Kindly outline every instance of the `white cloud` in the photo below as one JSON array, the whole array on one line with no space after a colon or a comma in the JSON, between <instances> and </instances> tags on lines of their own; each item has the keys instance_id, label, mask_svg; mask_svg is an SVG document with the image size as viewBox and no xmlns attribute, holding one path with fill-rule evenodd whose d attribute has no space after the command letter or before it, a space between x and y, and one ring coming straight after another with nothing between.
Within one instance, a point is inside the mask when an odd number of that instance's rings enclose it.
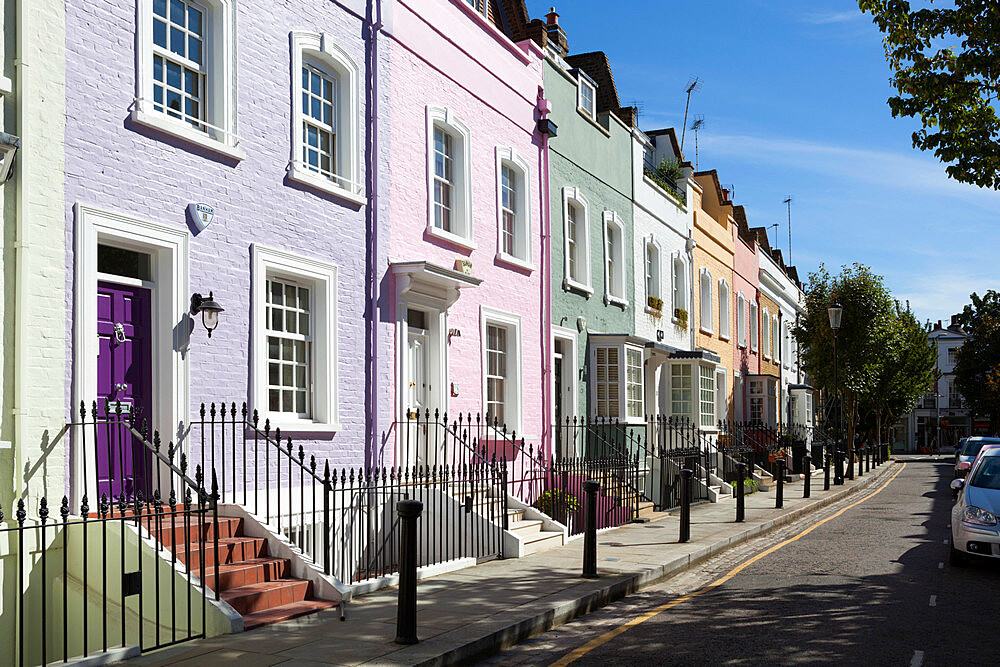
<instances>
[{"instance_id":1,"label":"white cloud","mask_svg":"<svg viewBox=\"0 0 1000 667\"><path fill-rule=\"evenodd\" d=\"M832 12L811 12L804 15L799 19L802 22L815 25L823 25L850 22L862 17L861 11L855 10L854 11Z\"/></svg>"},{"instance_id":2,"label":"white cloud","mask_svg":"<svg viewBox=\"0 0 1000 667\"><path fill-rule=\"evenodd\" d=\"M739 135L720 135L705 133L700 139L700 148L707 153L750 161L756 165L769 164L791 167L868 185L876 184L923 196L934 194L960 198L966 203L973 203L993 211L1000 205L1000 192L956 182L944 174L944 166L932 157L915 154L902 154L836 145L832 145L796 139Z\"/></svg>"}]
</instances>

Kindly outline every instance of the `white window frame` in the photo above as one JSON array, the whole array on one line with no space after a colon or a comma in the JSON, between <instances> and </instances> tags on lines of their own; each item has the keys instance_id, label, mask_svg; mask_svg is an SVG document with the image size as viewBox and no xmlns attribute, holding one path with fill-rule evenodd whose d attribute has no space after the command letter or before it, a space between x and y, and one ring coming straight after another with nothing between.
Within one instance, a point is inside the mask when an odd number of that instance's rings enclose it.
<instances>
[{"instance_id":1,"label":"white window frame","mask_svg":"<svg viewBox=\"0 0 1000 667\"><path fill-rule=\"evenodd\" d=\"M297 30L290 33L291 49L291 154L287 170L288 178L359 206L366 203L365 188L361 174L360 128L362 123L360 108L360 69L349 54L336 44L334 38L328 34ZM312 63L327 72L334 81L335 168L330 174L315 172L302 161L302 128L305 115L301 100L302 94L301 73L305 63Z\"/></svg>"},{"instance_id":2,"label":"white window frame","mask_svg":"<svg viewBox=\"0 0 1000 667\"><path fill-rule=\"evenodd\" d=\"M725 278L720 278L718 282L719 306L719 339L729 341L731 334L730 312L731 310L729 284Z\"/></svg>"},{"instance_id":3,"label":"white window frame","mask_svg":"<svg viewBox=\"0 0 1000 667\"><path fill-rule=\"evenodd\" d=\"M720 421L724 421L728 420L729 409L728 400L728 385L727 368L719 366L715 368L716 391L716 424ZM720 377L722 382L723 393L720 395L718 390L719 388Z\"/></svg>"},{"instance_id":4,"label":"white window frame","mask_svg":"<svg viewBox=\"0 0 1000 667\"><path fill-rule=\"evenodd\" d=\"M772 359L775 363L779 363L780 339L780 328L777 314L773 314L771 317L771 347Z\"/></svg>"},{"instance_id":5,"label":"white window frame","mask_svg":"<svg viewBox=\"0 0 1000 667\"><path fill-rule=\"evenodd\" d=\"M702 267L699 272L699 328L702 333L710 334L714 334L713 323L713 317L712 276L710 270L706 267Z\"/></svg>"},{"instance_id":6,"label":"white window frame","mask_svg":"<svg viewBox=\"0 0 1000 667\"><path fill-rule=\"evenodd\" d=\"M486 406L487 396L487 372L488 366L487 343L487 325L493 325L507 329L507 344L508 378L505 382L505 400L504 407L507 431L523 432L522 350L521 317L513 313L481 306L480 313L480 334L482 386L482 405Z\"/></svg>"},{"instance_id":7,"label":"white window frame","mask_svg":"<svg viewBox=\"0 0 1000 667\"><path fill-rule=\"evenodd\" d=\"M625 290L626 275L625 266L625 229L624 224L616 212L607 210L603 212L604 263L605 295L604 300L606 305L616 304L625 307L629 306ZM614 245L616 257L610 257L608 250L611 239L608 232L612 227L620 242ZM609 261L613 261L615 268L613 276L609 273ZM618 290L617 294L613 289L613 284L617 282Z\"/></svg>"},{"instance_id":8,"label":"white window frame","mask_svg":"<svg viewBox=\"0 0 1000 667\"><path fill-rule=\"evenodd\" d=\"M497 210L497 260L530 271L534 270L532 251L531 199L530 194L531 185L529 164L511 147L497 146L496 151ZM504 251L503 236L503 196L502 171L505 166L515 172L517 183L515 190L515 204L514 253L510 254Z\"/></svg>"},{"instance_id":9,"label":"white window frame","mask_svg":"<svg viewBox=\"0 0 1000 667\"><path fill-rule=\"evenodd\" d=\"M762 312L761 323L761 339L762 355L765 360L771 360L770 329L770 313L769 308L765 307Z\"/></svg>"},{"instance_id":10,"label":"white window frame","mask_svg":"<svg viewBox=\"0 0 1000 667\"><path fill-rule=\"evenodd\" d=\"M737 301L737 341L738 347L745 349L747 346L747 325L746 300L743 292L738 292Z\"/></svg>"},{"instance_id":11,"label":"white window frame","mask_svg":"<svg viewBox=\"0 0 1000 667\"><path fill-rule=\"evenodd\" d=\"M563 289L580 291L588 296L593 294L591 271L589 209L589 204L584 196L577 187L566 186L562 189L563 208L564 270ZM583 280L579 281L573 278L570 273L570 242L569 219L571 206L575 206L578 210L582 219L578 219L576 225L578 236L575 240L578 253L578 265L581 271L580 276Z\"/></svg>"},{"instance_id":12,"label":"white window frame","mask_svg":"<svg viewBox=\"0 0 1000 667\"><path fill-rule=\"evenodd\" d=\"M625 416L627 421L644 420L644 351L640 348L633 346L625 345L623 370L624 374L624 388ZM638 401L629 398L629 392L633 387L637 387ZM629 378L630 369L636 369L638 380L634 382ZM638 414L632 414L631 406L638 402ZM638 365L632 364L630 360L638 356Z\"/></svg>"},{"instance_id":13,"label":"white window frame","mask_svg":"<svg viewBox=\"0 0 1000 667\"><path fill-rule=\"evenodd\" d=\"M618 412L617 416L602 415L601 419L606 417L628 423L645 423L644 410L645 406L644 375L644 351L642 347L624 342L601 342L591 344L589 353L590 357L589 373L591 373L589 414L593 417L598 417L597 376L597 355L598 349L617 349L619 359L616 379L609 378L604 381L608 384L617 386L617 396ZM639 415L630 416L628 394L629 382L628 378L629 356L629 351L639 354Z\"/></svg>"},{"instance_id":14,"label":"white window frame","mask_svg":"<svg viewBox=\"0 0 1000 667\"><path fill-rule=\"evenodd\" d=\"M712 429L717 428L716 417L716 374L713 367L705 364L697 364L698 369L696 390L698 395L697 403L698 409L698 423L701 428ZM710 382L710 389L703 386L703 382L707 380ZM702 392L710 392L711 396L709 400ZM705 409L709 404L712 407L710 412Z\"/></svg>"},{"instance_id":15,"label":"white window frame","mask_svg":"<svg viewBox=\"0 0 1000 667\"><path fill-rule=\"evenodd\" d=\"M253 407L257 409L261 419L270 419L272 427L278 427L287 432L336 432L341 430L339 410L338 358L338 322L337 301L339 269L336 265L284 251L253 244L252 252L253 319L251 357L252 368L251 387ZM271 415L268 406L268 367L265 286L269 275L311 283L313 311L311 317L313 332L312 377L312 419L295 419L284 413Z\"/></svg>"},{"instance_id":16,"label":"white window frame","mask_svg":"<svg viewBox=\"0 0 1000 667\"><path fill-rule=\"evenodd\" d=\"M203 94L205 132L197 129L185 120L175 118L154 108L153 85L153 0L137 0L136 53L136 88L130 116L133 122L172 136L230 159L238 161L246 157L237 134L237 97L235 67L236 59L235 23L236 19L235 0L198 0L194 2L204 10L205 32L203 60L206 71Z\"/></svg>"},{"instance_id":17,"label":"white window frame","mask_svg":"<svg viewBox=\"0 0 1000 667\"><path fill-rule=\"evenodd\" d=\"M750 300L750 314L749 331L751 352L759 352L759 306L755 300Z\"/></svg>"},{"instance_id":18,"label":"white window frame","mask_svg":"<svg viewBox=\"0 0 1000 667\"><path fill-rule=\"evenodd\" d=\"M577 107L579 112L592 120L596 121L597 115L596 109L597 101L597 84L585 73L581 70L577 70ZM591 91L591 103L589 107L585 104L584 95L584 89Z\"/></svg>"},{"instance_id":19,"label":"white window frame","mask_svg":"<svg viewBox=\"0 0 1000 667\"><path fill-rule=\"evenodd\" d=\"M790 362L791 356L791 343L790 330L787 321L786 321L781 324L782 332L782 360L783 366L788 370L791 366Z\"/></svg>"},{"instance_id":20,"label":"white window frame","mask_svg":"<svg viewBox=\"0 0 1000 667\"><path fill-rule=\"evenodd\" d=\"M645 310L648 313L656 312L649 306L649 297L659 298L662 302L662 249L658 241L652 235L644 241L642 248L642 263L644 274L644 286L646 299ZM650 275L650 252L653 256L652 269L652 275Z\"/></svg>"},{"instance_id":21,"label":"white window frame","mask_svg":"<svg viewBox=\"0 0 1000 667\"><path fill-rule=\"evenodd\" d=\"M427 230L428 235L469 250L473 250L477 247L473 240L472 205L471 133L467 125L450 109L428 105L426 111L427 185L428 207ZM454 188L455 202L453 209L453 228L461 231L446 231L435 226L434 181L435 177L434 138L434 126L438 126L452 136L455 152L453 169L455 182Z\"/></svg>"},{"instance_id":22,"label":"white window frame","mask_svg":"<svg viewBox=\"0 0 1000 667\"><path fill-rule=\"evenodd\" d=\"M694 394L697 389L694 382L695 375L693 369L697 364L687 362L683 363L670 363L669 379L668 383L670 395L670 415L677 417L685 417L692 420L695 418L694 408L695 404ZM685 378L683 371L675 375L674 370L680 368L686 368L689 385L686 389L682 386L675 386L675 380ZM677 409L677 403L682 405L686 403L688 407L687 411ZM686 399L683 392L687 392Z\"/></svg>"},{"instance_id":23,"label":"white window frame","mask_svg":"<svg viewBox=\"0 0 1000 667\"><path fill-rule=\"evenodd\" d=\"M684 259L678 252L671 259L672 302L671 319L676 325L679 321L674 311L678 308L687 310L687 292L686 285L687 267ZM689 324L691 317L690 312L688 318Z\"/></svg>"}]
</instances>

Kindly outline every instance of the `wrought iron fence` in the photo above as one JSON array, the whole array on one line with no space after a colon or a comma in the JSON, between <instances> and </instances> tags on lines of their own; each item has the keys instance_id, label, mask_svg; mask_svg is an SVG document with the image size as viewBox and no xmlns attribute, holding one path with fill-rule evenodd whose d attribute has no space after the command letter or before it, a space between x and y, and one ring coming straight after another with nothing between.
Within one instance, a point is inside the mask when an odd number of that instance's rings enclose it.
<instances>
[{"instance_id":1,"label":"wrought iron fence","mask_svg":"<svg viewBox=\"0 0 1000 667\"><path fill-rule=\"evenodd\" d=\"M533 506L566 527L569 537L584 533L584 499L583 482L590 480L600 482L597 498L596 516L598 529L616 527L632 521L638 516L642 498L637 491L640 473L636 459L625 457L581 458L554 459L548 467L545 491L534 501Z\"/></svg>"},{"instance_id":2,"label":"wrought iron fence","mask_svg":"<svg viewBox=\"0 0 1000 667\"><path fill-rule=\"evenodd\" d=\"M105 492L93 509L85 496L75 517L66 496L55 511L43 496L31 516L23 498L18 501L13 515L5 520L0 507L0 579L16 582L17 604L9 612L17 616L17 665L42 664L112 651L150 651L206 636L207 598L212 594L218 568L218 523L215 495L202 489L196 495L187 487L179 497L173 492L164 500L157 489L150 498L137 491L130 500L123 492L115 502Z\"/></svg>"}]
</instances>

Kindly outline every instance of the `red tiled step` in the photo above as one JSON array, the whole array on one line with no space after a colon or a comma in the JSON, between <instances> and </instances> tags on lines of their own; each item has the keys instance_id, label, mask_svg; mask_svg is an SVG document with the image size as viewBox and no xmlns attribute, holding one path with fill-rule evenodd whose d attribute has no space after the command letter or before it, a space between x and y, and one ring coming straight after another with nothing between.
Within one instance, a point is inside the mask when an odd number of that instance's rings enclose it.
<instances>
[{"instance_id":1,"label":"red tiled step","mask_svg":"<svg viewBox=\"0 0 1000 667\"><path fill-rule=\"evenodd\" d=\"M156 535L161 543L166 546L195 542L202 536L209 541L213 540L215 533L215 524L210 518L204 521L191 520L191 518L175 517L171 519L164 519L160 521L143 522L143 526ZM242 534L242 518L218 517L218 535L220 539L236 537Z\"/></svg>"},{"instance_id":2,"label":"red tiled step","mask_svg":"<svg viewBox=\"0 0 1000 667\"><path fill-rule=\"evenodd\" d=\"M266 538L240 537L232 538L220 538L218 542L219 550L219 564L230 564L268 556ZM186 558L190 552L191 558L191 568L200 568L202 551L200 545L196 542L194 543L177 545L171 548L176 552L179 561L187 563ZM214 544L212 540L208 540L204 545L205 563L214 565Z\"/></svg>"},{"instance_id":3,"label":"red tiled step","mask_svg":"<svg viewBox=\"0 0 1000 667\"><path fill-rule=\"evenodd\" d=\"M206 584L214 590L224 591L251 584L281 580L289 577L291 568L289 559L271 557L265 557L227 564L220 564L219 571L220 588L216 589L215 583L214 564L206 562ZM195 574L200 574L200 570L194 569Z\"/></svg>"},{"instance_id":4,"label":"red tiled step","mask_svg":"<svg viewBox=\"0 0 1000 667\"><path fill-rule=\"evenodd\" d=\"M246 585L221 592L220 597L231 605L242 616L305 600L310 596L311 582L305 580L283 579L277 581L263 582Z\"/></svg>"},{"instance_id":5,"label":"red tiled step","mask_svg":"<svg viewBox=\"0 0 1000 667\"><path fill-rule=\"evenodd\" d=\"M339 603L325 600L311 599L280 606L261 611L243 615L245 631L258 627L288 620L301 616L313 613L337 606Z\"/></svg>"}]
</instances>

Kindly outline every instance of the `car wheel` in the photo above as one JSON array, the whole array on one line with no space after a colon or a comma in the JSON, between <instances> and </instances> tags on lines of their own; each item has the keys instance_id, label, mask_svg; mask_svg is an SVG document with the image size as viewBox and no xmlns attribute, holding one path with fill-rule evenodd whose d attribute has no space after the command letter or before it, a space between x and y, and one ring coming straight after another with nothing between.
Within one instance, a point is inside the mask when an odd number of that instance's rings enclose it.
<instances>
[{"instance_id":1,"label":"car wheel","mask_svg":"<svg viewBox=\"0 0 1000 667\"><path fill-rule=\"evenodd\" d=\"M966 565L966 555L952 545L950 548L949 561L950 565L960 567Z\"/></svg>"}]
</instances>

